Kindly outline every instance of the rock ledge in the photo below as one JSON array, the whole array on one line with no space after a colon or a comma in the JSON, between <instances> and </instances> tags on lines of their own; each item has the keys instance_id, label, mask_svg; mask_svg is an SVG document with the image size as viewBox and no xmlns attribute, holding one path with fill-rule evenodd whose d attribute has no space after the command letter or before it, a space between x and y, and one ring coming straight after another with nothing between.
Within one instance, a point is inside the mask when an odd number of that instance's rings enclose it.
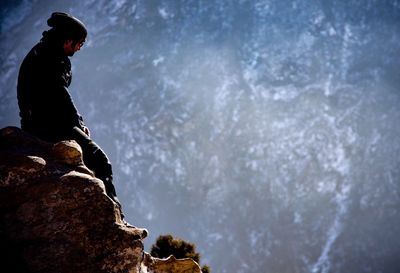
<instances>
[{"instance_id":1,"label":"rock ledge","mask_svg":"<svg viewBox=\"0 0 400 273\"><path fill-rule=\"evenodd\" d=\"M103 182L93 176L92 172L83 164L81 147L74 141L63 141L53 145L34 137L15 127L7 127L0 130L0 261L2 268L8 268L8 272L49 272L68 273L72 272L89 273L97 272L112 273L142 273L149 272L162 273L166 272L189 273L201 272L199 265L190 259L177 260L172 257L163 260L154 258L143 250L143 239L147 234L146 230L124 225L116 205L106 194Z\"/></svg>"}]
</instances>

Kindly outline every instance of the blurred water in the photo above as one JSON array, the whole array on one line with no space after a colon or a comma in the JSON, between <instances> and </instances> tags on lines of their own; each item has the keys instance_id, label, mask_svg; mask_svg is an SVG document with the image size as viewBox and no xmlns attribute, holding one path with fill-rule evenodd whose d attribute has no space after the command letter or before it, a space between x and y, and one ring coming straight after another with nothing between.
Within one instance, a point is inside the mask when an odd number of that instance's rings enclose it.
<instances>
[{"instance_id":1,"label":"blurred water","mask_svg":"<svg viewBox=\"0 0 400 273\"><path fill-rule=\"evenodd\" d=\"M89 28L89 38L83 49L72 58L74 76L71 92L94 137L108 153L114 165L117 191L123 203L129 222L150 229L150 237L145 241L147 249L159 234L170 233L196 243L205 263L217 272L399 272L400 190L399 91L400 1L274 1L68 1L38 1L21 1L2 7L0 55L1 65L0 122L2 126L19 124L14 91L18 67L24 55L40 37L50 12L57 10L67 11L82 19Z\"/></svg>"}]
</instances>

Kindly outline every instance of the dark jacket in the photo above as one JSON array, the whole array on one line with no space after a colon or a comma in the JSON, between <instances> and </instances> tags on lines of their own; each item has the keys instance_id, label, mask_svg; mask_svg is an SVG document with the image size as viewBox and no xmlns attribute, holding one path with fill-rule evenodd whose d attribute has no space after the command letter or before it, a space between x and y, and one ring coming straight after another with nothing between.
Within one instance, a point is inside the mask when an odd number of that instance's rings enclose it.
<instances>
[{"instance_id":1,"label":"dark jacket","mask_svg":"<svg viewBox=\"0 0 400 273\"><path fill-rule=\"evenodd\" d=\"M42 39L26 56L21 65L18 78L17 92L18 102L20 110L21 128L47 141L57 141L69 139L71 135L72 128L76 126L83 130L85 125L73 102L68 90L72 78L71 71L71 64L69 58L64 55L62 45L51 41L50 39Z\"/></svg>"}]
</instances>

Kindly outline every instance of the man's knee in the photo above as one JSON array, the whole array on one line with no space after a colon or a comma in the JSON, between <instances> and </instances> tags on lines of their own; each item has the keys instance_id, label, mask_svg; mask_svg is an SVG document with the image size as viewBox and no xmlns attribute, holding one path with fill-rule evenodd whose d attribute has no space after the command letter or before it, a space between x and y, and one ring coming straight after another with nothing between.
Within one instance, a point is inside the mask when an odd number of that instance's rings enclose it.
<instances>
[{"instance_id":1,"label":"man's knee","mask_svg":"<svg viewBox=\"0 0 400 273\"><path fill-rule=\"evenodd\" d=\"M97 144L92 141L90 141L87 146L83 147L82 146L83 154L83 159L86 165L90 168L94 168L96 173L100 175L100 174L105 176L110 175L112 175L112 167L111 163L108 158L104 152Z\"/></svg>"},{"instance_id":2,"label":"man's knee","mask_svg":"<svg viewBox=\"0 0 400 273\"><path fill-rule=\"evenodd\" d=\"M101 176L103 178L108 176L112 176L112 169L111 164L105 152L101 149L99 145L86 135L78 128L74 128L74 138L82 148L83 160L86 166L93 171L94 171L97 177Z\"/></svg>"}]
</instances>

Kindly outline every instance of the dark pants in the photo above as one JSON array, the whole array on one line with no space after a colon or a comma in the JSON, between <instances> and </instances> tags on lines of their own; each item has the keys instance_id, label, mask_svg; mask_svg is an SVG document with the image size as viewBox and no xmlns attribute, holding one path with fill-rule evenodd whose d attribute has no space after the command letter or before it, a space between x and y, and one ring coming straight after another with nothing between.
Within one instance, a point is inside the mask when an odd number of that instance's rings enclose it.
<instances>
[{"instance_id":1,"label":"dark pants","mask_svg":"<svg viewBox=\"0 0 400 273\"><path fill-rule=\"evenodd\" d=\"M103 181L105 186L107 195L113 200L117 203L117 204L121 209L121 206L116 194L115 188L112 182L113 178L112 166L108 158L102 149L93 141L80 129L78 127L74 127L72 138L81 146L83 155L83 159L84 163L88 168L94 172L95 176Z\"/></svg>"}]
</instances>

